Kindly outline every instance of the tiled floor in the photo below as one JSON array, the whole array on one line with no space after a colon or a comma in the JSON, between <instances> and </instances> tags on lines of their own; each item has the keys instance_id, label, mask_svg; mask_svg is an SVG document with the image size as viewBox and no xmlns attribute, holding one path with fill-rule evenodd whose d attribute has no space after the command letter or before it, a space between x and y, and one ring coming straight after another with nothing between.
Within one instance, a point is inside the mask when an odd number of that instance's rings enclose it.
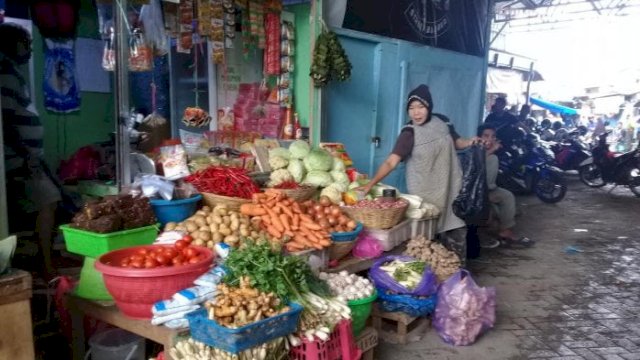
<instances>
[{"instance_id":1,"label":"tiled floor","mask_svg":"<svg viewBox=\"0 0 640 360\"><path fill-rule=\"evenodd\" d=\"M608 194L610 188L589 189L577 181L570 181L570 189L565 200L556 205L543 204L533 197L517 198L524 214L518 218L518 231L539 241L534 248L523 250L502 249L486 251L480 259L471 262L470 267L479 283L484 286L496 286L498 293L497 321L495 327L470 347L455 347L446 345L432 329L420 340L405 346L381 344L377 350L377 359L614 359L621 360L640 359L640 198L634 197L628 189L618 188Z\"/></svg>"}]
</instances>

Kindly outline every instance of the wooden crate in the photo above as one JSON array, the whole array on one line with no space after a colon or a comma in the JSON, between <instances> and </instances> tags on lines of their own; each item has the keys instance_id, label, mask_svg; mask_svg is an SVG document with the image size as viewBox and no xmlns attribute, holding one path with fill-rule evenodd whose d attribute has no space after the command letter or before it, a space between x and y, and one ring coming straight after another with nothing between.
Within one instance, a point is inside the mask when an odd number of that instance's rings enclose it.
<instances>
[{"instance_id":1,"label":"wooden crate","mask_svg":"<svg viewBox=\"0 0 640 360\"><path fill-rule=\"evenodd\" d=\"M378 344L378 332L372 327L366 327L356 339L356 343L358 347L362 352L361 360L373 360L374 349Z\"/></svg>"},{"instance_id":2,"label":"wooden crate","mask_svg":"<svg viewBox=\"0 0 640 360\"><path fill-rule=\"evenodd\" d=\"M430 325L430 318L426 317L413 317L401 312L385 312L380 310L377 305L374 305L371 316L373 325L382 340L389 343L398 344L406 344L413 340L419 339L423 336Z\"/></svg>"}]
</instances>

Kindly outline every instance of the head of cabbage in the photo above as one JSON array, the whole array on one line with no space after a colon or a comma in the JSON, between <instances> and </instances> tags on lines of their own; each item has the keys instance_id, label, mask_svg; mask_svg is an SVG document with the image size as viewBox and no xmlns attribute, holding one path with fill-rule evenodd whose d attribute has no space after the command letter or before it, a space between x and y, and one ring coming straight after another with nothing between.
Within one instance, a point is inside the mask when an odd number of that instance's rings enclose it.
<instances>
[{"instance_id":1,"label":"head of cabbage","mask_svg":"<svg viewBox=\"0 0 640 360\"><path fill-rule=\"evenodd\" d=\"M290 172L294 179L297 183L301 183L304 178L306 172L303 164L301 160L293 158L289 161L289 164L287 170Z\"/></svg>"},{"instance_id":2,"label":"head of cabbage","mask_svg":"<svg viewBox=\"0 0 640 360\"><path fill-rule=\"evenodd\" d=\"M289 147L289 151L291 155L292 158L301 159L305 158L309 153L310 152L310 148L309 144L305 141L301 140L295 140Z\"/></svg>"},{"instance_id":3,"label":"head of cabbage","mask_svg":"<svg viewBox=\"0 0 640 360\"><path fill-rule=\"evenodd\" d=\"M305 185L309 185L317 187L326 187L332 184L333 180L331 176L328 172L322 171L309 171L305 178L303 182Z\"/></svg>"},{"instance_id":4,"label":"head of cabbage","mask_svg":"<svg viewBox=\"0 0 640 360\"><path fill-rule=\"evenodd\" d=\"M309 153L303 160L305 167L308 171L323 171L325 172L330 171L333 165L333 158L326 150L320 149L312 149Z\"/></svg>"}]
</instances>

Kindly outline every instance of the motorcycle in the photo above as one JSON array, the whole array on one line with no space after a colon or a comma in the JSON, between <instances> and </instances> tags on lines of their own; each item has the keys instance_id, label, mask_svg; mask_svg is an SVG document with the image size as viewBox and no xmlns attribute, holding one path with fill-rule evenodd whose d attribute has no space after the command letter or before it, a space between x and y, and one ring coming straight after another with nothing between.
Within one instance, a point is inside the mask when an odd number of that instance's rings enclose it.
<instances>
[{"instance_id":1,"label":"motorcycle","mask_svg":"<svg viewBox=\"0 0 640 360\"><path fill-rule=\"evenodd\" d=\"M498 185L513 192L522 194L533 193L541 200L546 203L556 203L562 200L566 194L567 186L562 170L554 166L555 157L551 150L541 144L538 136L534 134L528 134L522 148L514 145L508 151L504 151L499 154L499 172L497 181Z\"/></svg>"},{"instance_id":2,"label":"motorcycle","mask_svg":"<svg viewBox=\"0 0 640 360\"><path fill-rule=\"evenodd\" d=\"M580 166L584 161L592 156L588 146L579 139L579 132L575 130L569 133L569 137L563 142L559 142L551 145L550 147L554 154L556 166L565 171L574 170L578 170Z\"/></svg>"},{"instance_id":3,"label":"motorcycle","mask_svg":"<svg viewBox=\"0 0 640 360\"><path fill-rule=\"evenodd\" d=\"M580 164L579 173L580 180L589 187L598 188L610 184L628 186L635 196L640 197L640 143L634 150L624 153L615 153L610 150L607 142L607 138L610 133L610 131L599 136L598 144L593 148L592 152L593 156L587 159Z\"/></svg>"}]
</instances>

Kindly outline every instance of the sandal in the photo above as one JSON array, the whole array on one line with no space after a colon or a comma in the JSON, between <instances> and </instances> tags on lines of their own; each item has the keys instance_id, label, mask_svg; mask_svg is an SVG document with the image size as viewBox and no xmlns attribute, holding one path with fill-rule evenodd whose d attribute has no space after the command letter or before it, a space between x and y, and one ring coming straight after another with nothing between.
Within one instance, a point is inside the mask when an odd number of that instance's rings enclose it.
<instances>
[{"instance_id":1,"label":"sandal","mask_svg":"<svg viewBox=\"0 0 640 360\"><path fill-rule=\"evenodd\" d=\"M499 240L501 243L503 247L511 248L528 248L534 245L535 241L530 239L526 237L522 237L518 239L512 239L504 237L500 237Z\"/></svg>"}]
</instances>

